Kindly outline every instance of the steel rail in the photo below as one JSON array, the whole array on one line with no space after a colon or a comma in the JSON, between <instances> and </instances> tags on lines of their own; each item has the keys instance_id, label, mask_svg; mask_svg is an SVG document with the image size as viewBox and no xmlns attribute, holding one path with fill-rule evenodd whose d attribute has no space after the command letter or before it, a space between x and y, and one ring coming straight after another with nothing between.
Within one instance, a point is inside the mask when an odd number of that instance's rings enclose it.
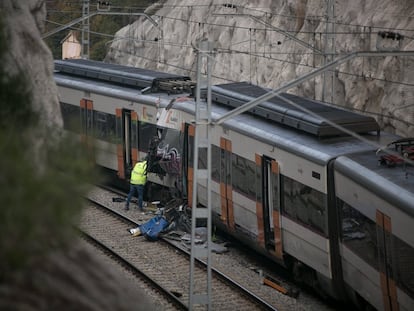
<instances>
[{"instance_id":1,"label":"steel rail","mask_svg":"<svg viewBox=\"0 0 414 311\"><path fill-rule=\"evenodd\" d=\"M133 273L138 275L143 278L152 285L158 290L163 293L163 295L167 297L167 299L172 301L172 303L182 310L188 310L188 306L174 295L173 293L155 281L144 272L139 269L129 261L122 257L113 250L90 235L83 230L79 229L82 238L84 238L88 243L92 244L96 247L102 249L105 253L109 253L112 256L124 266Z\"/></svg>"},{"instance_id":2,"label":"steel rail","mask_svg":"<svg viewBox=\"0 0 414 311\"><path fill-rule=\"evenodd\" d=\"M213 267L212 266L212 271L217 277L223 281L228 283L232 286L237 289L249 298L261 306L266 310L278 311L278 309L239 283L225 275L224 273ZM89 198L88 199L90 202L97 205L103 209L132 224L138 226L139 224L135 221L119 212ZM185 249L180 247L176 244L161 235L158 240L165 243L189 257L190 253ZM117 191L109 187L103 186L98 186L101 188L105 189L105 190L114 192L118 194L122 194L122 192ZM198 258L194 258L198 263L205 268L208 264L206 262Z\"/></svg>"}]
</instances>

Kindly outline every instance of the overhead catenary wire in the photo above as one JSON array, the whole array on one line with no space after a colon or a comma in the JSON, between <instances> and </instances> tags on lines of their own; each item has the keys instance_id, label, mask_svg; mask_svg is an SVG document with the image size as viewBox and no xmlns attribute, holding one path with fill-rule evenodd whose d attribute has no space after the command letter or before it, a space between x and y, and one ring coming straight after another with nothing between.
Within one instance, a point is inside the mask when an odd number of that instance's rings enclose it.
<instances>
[{"instance_id":1,"label":"overhead catenary wire","mask_svg":"<svg viewBox=\"0 0 414 311\"><path fill-rule=\"evenodd\" d=\"M252 27L232 25L225 24L214 22L206 22L205 20L201 21L169 16L161 15L153 15L160 18L161 18L189 23L198 24L202 24L211 26L220 27L239 29L243 29L247 30L249 29L257 31L272 31L267 27ZM388 30L392 29L389 27L370 25L356 24L336 22L337 25L343 25L355 27L360 29L367 28L378 30ZM304 34L312 34L323 35L327 32L308 30L310 31L301 30L299 31L286 29L288 30L283 30L287 33L290 33L295 35ZM342 35L346 35L367 34L363 31L347 30L349 31L337 31L330 33L329 32L326 34ZM393 31L398 31L413 32L414 34L414 29L392 28ZM327 21L320 19L317 23L324 23ZM176 8L180 6L175 6L170 8ZM72 10L68 12L73 13ZM189 7L187 6L182 6L183 7Z\"/></svg>"},{"instance_id":2,"label":"overhead catenary wire","mask_svg":"<svg viewBox=\"0 0 414 311\"><path fill-rule=\"evenodd\" d=\"M267 27L256 27L240 26L224 24L215 22L211 22L192 20L183 18L159 15L157 16L172 20L185 22L190 23L199 24L203 24L211 26L228 28L250 30L248 29L259 31L271 31L271 29ZM288 30L283 30L287 33L291 33L296 35L303 34L326 34L326 32L318 31L314 31L308 30L310 31L299 30L301 31L286 29ZM328 32L328 34L332 34L339 35L345 34L353 35L360 34L364 34L367 32L359 31L353 31L347 30L349 31L342 31ZM379 26L361 25L353 25L354 27L363 28L368 28L380 30L390 30L390 27ZM392 28L392 30L397 31L405 31L414 33L414 29L396 29ZM323 23L326 22L322 20L319 22Z\"/></svg>"},{"instance_id":3,"label":"overhead catenary wire","mask_svg":"<svg viewBox=\"0 0 414 311\"><path fill-rule=\"evenodd\" d=\"M267 56L262 53L253 53L248 50L244 51L227 48L218 48L216 52L221 53L244 54L248 56L252 56L265 59L289 63L295 65L302 66L310 68L315 68L309 64L297 62L289 60L276 58ZM119 40L125 40L139 42L145 42L145 43L157 45L158 43L157 41L144 39L140 39L128 36L116 36L112 34L104 33L90 30L90 33L96 35ZM337 70L337 73L356 77L357 78L368 78L371 80L381 81L395 84L399 84L409 86L414 86L414 83L396 81L372 77L368 77L363 75ZM167 46L174 46L176 47L193 49L194 47L192 45L166 41L164 39L163 44ZM308 54L311 55L314 53L300 52L267 52L263 53L269 55L271 54L280 55L304 55ZM52 21L48 20L46 21L54 24L60 26L65 25ZM73 26L69 29L81 31L83 29ZM345 53L338 53L334 55L340 57Z\"/></svg>"},{"instance_id":4,"label":"overhead catenary wire","mask_svg":"<svg viewBox=\"0 0 414 311\"><path fill-rule=\"evenodd\" d=\"M163 16L164 19L168 19L184 21L187 23L196 23L204 25L208 25L218 27L230 27L238 29L253 29L256 31L264 30L271 31L268 27L260 28L243 27L237 26L237 27L215 23L209 23L203 22L193 21L189 19L182 19L175 17L169 17ZM360 25L344 24L345 25L355 27L369 27L372 29L389 29L389 27L385 27L369 26ZM403 85L413 86L412 84L403 82L403 83L396 81L389 81L382 79L374 78L370 77L370 79L375 80L380 80L392 83L395 83ZM226 52L233 53L242 53L253 56L258 57L263 57L259 55L254 55L245 51L230 50L230 49ZM351 31L341 32L335 31L334 34L350 34L367 33L362 31L361 32ZM342 72L338 71L339 74L346 74L358 77L365 78L360 75L351 73ZM183 48L190 48L190 46L175 43L175 46L179 46ZM317 33L313 31L307 32L295 32L296 34L313 33L313 34ZM313 67L306 64L294 63L297 65L301 66ZM379 114L383 117L389 118L390 116ZM90 32L99 35L103 35L97 32ZM404 29L404 31L414 31L414 30L410 30ZM168 45L169 43L164 41L164 44ZM278 60L279 61L286 62L286 60ZM276 61L277 59L269 58ZM110 37L111 35L104 34ZM292 53L285 53L288 54L294 54ZM221 65L226 65L225 63ZM166 64L165 62L162 64ZM155 62L157 61L153 60Z\"/></svg>"},{"instance_id":5,"label":"overhead catenary wire","mask_svg":"<svg viewBox=\"0 0 414 311\"><path fill-rule=\"evenodd\" d=\"M303 19L311 21L325 22L325 15L303 15L305 16L292 15L274 12L270 12L267 7L252 7L240 5L236 5L236 7L243 10L247 12L252 12L272 16L276 16L288 18L293 19ZM188 9L195 10L193 9L216 8L222 8L224 4L185 4L184 5L176 4L173 5L163 4L163 8L172 9ZM373 10L372 15L376 15L376 12L380 12L386 16L412 18L412 15L405 15L388 13L383 10ZM345 25L359 27L369 27L368 25L345 23L339 23ZM138 8L129 6L124 7L120 6L112 6L120 9L125 8ZM393 28L394 30L401 31L405 30L408 31L414 31L414 29L399 29ZM384 27L379 26L375 27L374 28L384 29Z\"/></svg>"},{"instance_id":6,"label":"overhead catenary wire","mask_svg":"<svg viewBox=\"0 0 414 311\"><path fill-rule=\"evenodd\" d=\"M398 118L394 116L381 113L373 112L356 108L349 107L345 107L335 104L329 104L337 107L348 110L361 112L373 115L384 118L396 120L396 121L404 123L409 126L414 126L414 123ZM181 70L183 70L189 73L195 73L196 71L192 69L188 68L184 68L176 65L165 62L161 64ZM115 49L118 51L131 56L138 58L142 58L150 61L157 62L157 60L153 59L140 55L136 55L120 49ZM217 76L213 75L214 78L224 80L222 81L231 82L238 82L238 81Z\"/></svg>"},{"instance_id":7,"label":"overhead catenary wire","mask_svg":"<svg viewBox=\"0 0 414 311\"><path fill-rule=\"evenodd\" d=\"M277 61L289 63L300 66L304 66L306 67L313 68L313 66L306 64L288 60L284 59L278 59L273 57L269 57L264 55L252 53L248 51L243 51L228 49L218 49L218 52L225 53L236 53L250 55L260 58ZM383 79L372 77L368 77L360 74L356 74L337 70L337 73L340 74L348 75L363 79L368 78L371 80L374 80L397 84L409 86L414 86L413 84L406 82L402 82ZM116 37L113 35L100 32L90 31L91 34L102 36L110 38L116 38L120 40L127 40L131 41L144 42L152 44L159 44L153 40L146 40L128 37ZM183 48L194 48L189 45L175 43L164 41L163 44L166 45L175 46ZM289 55L302 54L307 54L302 52L279 52L277 54ZM47 21L58 25L62 25L62 24L51 21ZM70 27L71 29L76 30L81 30L80 28ZM219 77L215 76L216 79L228 80ZM270 54L267 51L266 54ZM340 54L336 55L340 57Z\"/></svg>"},{"instance_id":8,"label":"overhead catenary wire","mask_svg":"<svg viewBox=\"0 0 414 311\"><path fill-rule=\"evenodd\" d=\"M307 64L305 64L287 60L267 57L259 54L252 54L253 56L262 58L266 58L270 60L278 61L306 67L312 68L314 67ZM408 86L414 86L414 84L406 82L395 81L377 78L373 77L369 77L370 80L375 80L390 83ZM157 44L157 42L150 40L144 40L135 38L127 37L119 37L118 35L117 39L121 40L125 39L126 40L133 41L144 42L152 44ZM195 71L191 69L185 68L165 62L162 62L162 64L188 72L195 73ZM409 125L409 123L401 119L391 117L391 116L373 112L365 111L367 113L374 114L381 117L386 118L391 118L405 123ZM353 76L357 78L365 79L368 77L358 74L351 73L338 70L337 73L347 75ZM239 53L248 55L251 53L247 51L239 51L233 50L219 49L218 52ZM165 45L177 46L183 48L189 48L193 49L193 46L175 43L164 42ZM91 35L92 34L103 36L110 38L115 38L114 35L91 31ZM215 78L224 81L235 82L234 80L225 78L215 75L212 76ZM136 57L145 59L153 62L157 62L157 60L146 57L141 55ZM119 49L116 49L117 51L125 53L129 55L135 55L132 53L127 53ZM297 54L296 52L292 53L279 53L282 54ZM72 27L72 29L81 30L78 28ZM112 46L111 49L115 49Z\"/></svg>"}]
</instances>

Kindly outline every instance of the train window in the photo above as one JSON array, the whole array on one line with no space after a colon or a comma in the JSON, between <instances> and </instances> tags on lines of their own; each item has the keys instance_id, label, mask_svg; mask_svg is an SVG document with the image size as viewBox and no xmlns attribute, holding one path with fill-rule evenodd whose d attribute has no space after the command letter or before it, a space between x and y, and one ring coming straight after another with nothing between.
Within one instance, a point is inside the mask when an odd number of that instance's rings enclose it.
<instances>
[{"instance_id":1,"label":"train window","mask_svg":"<svg viewBox=\"0 0 414 311\"><path fill-rule=\"evenodd\" d=\"M236 154L232 154L232 168L231 172L232 176L232 183L233 189L241 193L254 200L256 200L256 165L254 162L239 156Z\"/></svg>"},{"instance_id":2,"label":"train window","mask_svg":"<svg viewBox=\"0 0 414 311\"><path fill-rule=\"evenodd\" d=\"M211 176L214 181L219 182L220 182L220 149L218 146L212 145L211 148L212 155L212 159Z\"/></svg>"},{"instance_id":3,"label":"train window","mask_svg":"<svg viewBox=\"0 0 414 311\"><path fill-rule=\"evenodd\" d=\"M301 223L317 232L327 236L327 219L326 210L327 202L326 195L297 181L285 176L282 176L283 194L282 205L283 203L283 213L292 219Z\"/></svg>"},{"instance_id":4,"label":"train window","mask_svg":"<svg viewBox=\"0 0 414 311\"><path fill-rule=\"evenodd\" d=\"M115 138L116 138L115 134L116 128L115 130L116 124L116 119L115 115L113 115L97 111L95 111L94 126L94 136L99 139L109 142L115 142Z\"/></svg>"},{"instance_id":5,"label":"train window","mask_svg":"<svg viewBox=\"0 0 414 311\"><path fill-rule=\"evenodd\" d=\"M231 164L232 166L231 160L232 154L230 151L223 149L220 148L219 152L219 156L220 162L219 161L220 169L220 182L225 184L226 185L232 185L232 179Z\"/></svg>"},{"instance_id":6,"label":"train window","mask_svg":"<svg viewBox=\"0 0 414 311\"><path fill-rule=\"evenodd\" d=\"M263 198L262 179L262 175L263 171L261 167L262 166L256 165L255 173L256 183L256 201L258 202L262 202ZM276 197L278 196L276 195L275 195Z\"/></svg>"},{"instance_id":7,"label":"train window","mask_svg":"<svg viewBox=\"0 0 414 311\"><path fill-rule=\"evenodd\" d=\"M131 148L138 149L138 142L139 138L138 135L139 127L139 123L136 119L132 118L131 121L131 135L130 140L131 144ZM150 148L149 146L148 149Z\"/></svg>"},{"instance_id":8,"label":"train window","mask_svg":"<svg viewBox=\"0 0 414 311\"><path fill-rule=\"evenodd\" d=\"M150 144L152 138L157 135L157 128L155 124L153 124L146 122L139 122L139 144L138 148L139 150L144 152L148 152Z\"/></svg>"},{"instance_id":9,"label":"train window","mask_svg":"<svg viewBox=\"0 0 414 311\"><path fill-rule=\"evenodd\" d=\"M194 136L188 136L188 144L187 148L188 154L188 159L187 159L189 167L193 167L193 161L194 143Z\"/></svg>"},{"instance_id":10,"label":"train window","mask_svg":"<svg viewBox=\"0 0 414 311\"><path fill-rule=\"evenodd\" d=\"M116 116L111 114L109 114L107 115L106 132L106 139L107 141L112 143L116 143Z\"/></svg>"},{"instance_id":11,"label":"train window","mask_svg":"<svg viewBox=\"0 0 414 311\"><path fill-rule=\"evenodd\" d=\"M396 255L392 257L395 262L395 279L399 287L411 297L414 298L414 248L409 245L395 236L393 236L393 249L391 253Z\"/></svg>"},{"instance_id":12,"label":"train window","mask_svg":"<svg viewBox=\"0 0 414 311\"><path fill-rule=\"evenodd\" d=\"M273 185L272 192L272 202L273 210L278 211L280 211L279 200L279 175L277 174L272 173L271 176L272 187Z\"/></svg>"},{"instance_id":13,"label":"train window","mask_svg":"<svg viewBox=\"0 0 414 311\"><path fill-rule=\"evenodd\" d=\"M212 145L211 154L212 159L211 162L211 178L217 182L220 182L220 148L216 146ZM199 151L199 155L198 168L201 169L207 169L207 148L200 148Z\"/></svg>"},{"instance_id":14,"label":"train window","mask_svg":"<svg viewBox=\"0 0 414 311\"><path fill-rule=\"evenodd\" d=\"M207 169L207 148L199 148L198 153L199 151L198 160L198 168L201 169Z\"/></svg>"},{"instance_id":15,"label":"train window","mask_svg":"<svg viewBox=\"0 0 414 311\"><path fill-rule=\"evenodd\" d=\"M82 132L81 131L80 116L80 107L65 103L61 102L60 105L63 121L63 123L64 129L78 133Z\"/></svg>"},{"instance_id":16,"label":"train window","mask_svg":"<svg viewBox=\"0 0 414 311\"><path fill-rule=\"evenodd\" d=\"M378 270L379 267L378 262L377 241L376 224L370 219L351 206L339 199L337 199L337 203L340 213L342 228L341 237L343 244L364 260L366 262Z\"/></svg>"}]
</instances>

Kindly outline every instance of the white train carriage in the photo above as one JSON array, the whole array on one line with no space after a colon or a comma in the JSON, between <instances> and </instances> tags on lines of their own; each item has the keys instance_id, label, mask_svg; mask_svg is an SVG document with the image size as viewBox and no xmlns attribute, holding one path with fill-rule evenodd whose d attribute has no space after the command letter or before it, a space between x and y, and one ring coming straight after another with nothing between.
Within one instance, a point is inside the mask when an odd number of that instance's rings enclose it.
<instances>
[{"instance_id":1,"label":"white train carriage","mask_svg":"<svg viewBox=\"0 0 414 311\"><path fill-rule=\"evenodd\" d=\"M351 181L339 166L334 174L335 158L345 155L376 150L367 140L381 146L389 137L378 133L378 125L373 119L330 107L319 102L284 93L284 97L317 114L311 115L279 99L272 99L249 111L212 128L211 138L212 148L212 206L214 223L264 255L290 268L297 276L334 297L344 298L344 279L353 296L355 292L376 307L376 302L372 300L365 289L372 280L363 275L358 279L355 269L364 269L364 263L355 259L343 239L343 231L338 225L344 215L338 213L337 204L350 204L348 193L341 183L351 187ZM194 100L191 93L194 86L186 77L164 74L127 67L83 60L57 62L55 78L58 85L66 127L83 135L94 136L96 143L98 164L117 174L118 179L128 178L132 164L139 159L153 153L152 138L156 137L157 168L148 176L152 183L169 187L192 203L192 171ZM212 119L216 119L231 109L260 96L267 90L245 83L231 83L213 86ZM325 118L364 136L365 141L342 135L341 130L327 123ZM206 185L200 184L197 195L201 205L207 202ZM206 149L199 149L199 169L206 166ZM70 127L70 116L80 116L81 128ZM389 215L389 210L380 210L385 215ZM399 236L403 242L411 241Z\"/></svg>"},{"instance_id":2,"label":"white train carriage","mask_svg":"<svg viewBox=\"0 0 414 311\"><path fill-rule=\"evenodd\" d=\"M309 278L310 282L319 283L330 295L340 298L341 269L339 262L337 217L331 165L336 156L364 150L373 150L372 146L351 137L337 137L338 129L315 117L310 117L298 109L292 107L280 100L274 99L254 109L255 115L264 115L266 120L246 114L235 117L219 127L214 127L213 134L212 163L219 163L221 167L213 167L213 184L217 182L215 196L221 198L213 206L213 210L216 214L216 223L244 241L248 242L250 246L272 258L292 267L303 278ZM364 135L365 138L379 144L383 137L376 134L377 125L370 119L325 106L317 102L290 95L284 95L297 102L300 101L308 109L329 117L346 128L364 132L368 130L372 133ZM235 107L263 94L266 90L244 83L235 83L213 87L213 99L215 103ZM214 105L213 110L213 120L226 112L225 108Z\"/></svg>"},{"instance_id":3,"label":"white train carriage","mask_svg":"<svg viewBox=\"0 0 414 311\"><path fill-rule=\"evenodd\" d=\"M148 154L151 139L159 134L157 122L161 112L161 106L165 107L173 97L164 91L156 93L144 94L148 89L157 90L167 87L174 87L178 81L183 82L186 90L191 91L193 84L188 77L167 74L146 70L85 60L69 60L65 61L55 61L55 80L58 87L62 112L66 129L79 134L83 137L93 137L97 164L113 172L122 180L127 179L134 164L137 160L142 159ZM149 173L149 181L169 187L174 186L175 176L171 174L162 177ZM181 120L175 119L176 112L168 114L168 125L181 125ZM172 85L166 85L169 81ZM164 150L167 154L169 150Z\"/></svg>"},{"instance_id":4,"label":"white train carriage","mask_svg":"<svg viewBox=\"0 0 414 311\"><path fill-rule=\"evenodd\" d=\"M343 270L343 275L345 283L378 310L414 310L414 237L413 233L414 217L414 170L411 165L403 164L393 167L378 164L378 156L373 152L366 152L352 155L339 157L335 162L335 176L336 192L340 214L341 234L341 242L340 246Z\"/></svg>"}]
</instances>

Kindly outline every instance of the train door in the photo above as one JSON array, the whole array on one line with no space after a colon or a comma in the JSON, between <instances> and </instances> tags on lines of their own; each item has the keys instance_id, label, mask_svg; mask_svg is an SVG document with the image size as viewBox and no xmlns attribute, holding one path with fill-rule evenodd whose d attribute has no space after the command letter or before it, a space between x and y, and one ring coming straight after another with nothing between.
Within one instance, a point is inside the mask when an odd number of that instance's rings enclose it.
<instances>
[{"instance_id":1,"label":"train door","mask_svg":"<svg viewBox=\"0 0 414 311\"><path fill-rule=\"evenodd\" d=\"M378 252L380 275L380 279L383 298L384 308L385 311L398 311L399 309L395 280L393 271L392 244L392 237L391 218L388 216L377 210L376 217L377 227Z\"/></svg>"},{"instance_id":2,"label":"train door","mask_svg":"<svg viewBox=\"0 0 414 311\"><path fill-rule=\"evenodd\" d=\"M87 136L93 136L93 101L86 99L81 99L80 102L81 121L82 139L85 140Z\"/></svg>"},{"instance_id":3,"label":"train door","mask_svg":"<svg viewBox=\"0 0 414 311\"><path fill-rule=\"evenodd\" d=\"M232 160L232 145L230 140L221 137L220 144L220 185L221 207L221 221L231 230L235 229L232 190L231 170Z\"/></svg>"},{"instance_id":4,"label":"train door","mask_svg":"<svg viewBox=\"0 0 414 311\"><path fill-rule=\"evenodd\" d=\"M129 178L130 173L132 169L133 165L138 159L138 116L136 112L130 110L124 109L116 109L117 136L118 140L117 148L118 170L118 176L122 179Z\"/></svg>"},{"instance_id":5,"label":"train door","mask_svg":"<svg viewBox=\"0 0 414 311\"><path fill-rule=\"evenodd\" d=\"M219 159L220 163L218 164L219 168L220 195L221 205L221 214L220 219L227 228L234 231L235 227L233 205L231 171L232 159L232 148L231 141L222 137L220 141ZM186 150L183 156L183 166L188 168L183 170L187 172L185 180L183 180L183 184L187 184L187 201L191 206L192 198L193 176L193 156L194 144L193 146L195 131L194 126L190 125L186 125L186 134L187 140L184 141L185 146L184 150Z\"/></svg>"},{"instance_id":6,"label":"train door","mask_svg":"<svg viewBox=\"0 0 414 311\"><path fill-rule=\"evenodd\" d=\"M282 252L281 219L280 215L279 172L278 164L275 160L263 155L261 162L262 162L262 205L264 245L268 250L274 251L277 258L282 259Z\"/></svg>"}]
</instances>

